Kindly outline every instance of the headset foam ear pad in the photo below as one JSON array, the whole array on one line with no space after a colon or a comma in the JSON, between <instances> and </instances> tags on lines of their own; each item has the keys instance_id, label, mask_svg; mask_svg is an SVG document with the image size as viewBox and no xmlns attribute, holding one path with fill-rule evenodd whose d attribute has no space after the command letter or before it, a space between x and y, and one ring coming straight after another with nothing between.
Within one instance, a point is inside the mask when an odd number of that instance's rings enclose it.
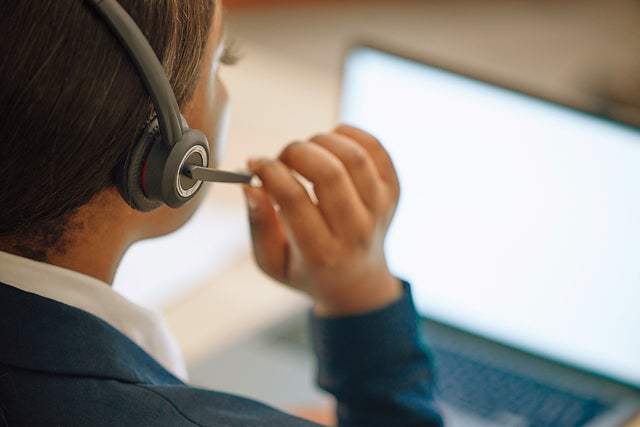
<instances>
[{"instance_id":1,"label":"headset foam ear pad","mask_svg":"<svg viewBox=\"0 0 640 427\"><path fill-rule=\"evenodd\" d=\"M143 187L144 171L150 149L155 144L160 142L160 131L158 121L156 116L148 122L139 139L126 158L120 165L116 174L116 182L120 193L123 198L130 206L139 211L148 212L158 208L164 204L161 201L152 199L147 196Z\"/></svg>"}]
</instances>

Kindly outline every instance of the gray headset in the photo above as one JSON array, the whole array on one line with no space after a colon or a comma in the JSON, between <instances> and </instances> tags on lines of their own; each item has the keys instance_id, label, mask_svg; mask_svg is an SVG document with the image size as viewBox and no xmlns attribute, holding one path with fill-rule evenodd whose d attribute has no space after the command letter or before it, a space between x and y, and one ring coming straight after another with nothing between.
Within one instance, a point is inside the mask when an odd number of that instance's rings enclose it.
<instances>
[{"instance_id":1,"label":"gray headset","mask_svg":"<svg viewBox=\"0 0 640 427\"><path fill-rule=\"evenodd\" d=\"M165 204L174 208L182 206L192 198L201 187L203 181L238 183L250 184L252 175L218 170L208 168L209 154L209 147L206 136L200 130L190 129L180 110L169 81L158 59L149 43L135 22L116 0L86 0L96 9L126 49L135 65L154 104L156 113L146 124L144 130L127 158L117 169L116 180L120 193L130 206L141 211L150 211Z\"/></svg>"}]
</instances>

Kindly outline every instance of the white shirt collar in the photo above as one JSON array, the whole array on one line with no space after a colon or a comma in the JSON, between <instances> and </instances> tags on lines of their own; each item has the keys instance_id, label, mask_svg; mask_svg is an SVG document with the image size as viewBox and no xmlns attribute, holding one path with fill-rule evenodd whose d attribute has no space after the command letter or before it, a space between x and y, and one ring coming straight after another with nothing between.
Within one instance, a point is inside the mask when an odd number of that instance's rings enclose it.
<instances>
[{"instance_id":1,"label":"white shirt collar","mask_svg":"<svg viewBox=\"0 0 640 427\"><path fill-rule=\"evenodd\" d=\"M86 275L67 269L21 257L0 251L0 282L83 310L105 321L125 335L158 361L166 369L179 378L187 380L186 366L178 346L160 314L131 302L115 291L106 283Z\"/></svg>"}]
</instances>

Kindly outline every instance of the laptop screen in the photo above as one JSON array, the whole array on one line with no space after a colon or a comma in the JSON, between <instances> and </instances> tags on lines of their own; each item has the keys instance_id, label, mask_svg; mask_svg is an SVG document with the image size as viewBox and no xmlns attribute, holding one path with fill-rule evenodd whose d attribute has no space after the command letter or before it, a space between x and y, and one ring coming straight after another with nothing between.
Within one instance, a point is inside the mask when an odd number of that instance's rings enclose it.
<instances>
[{"instance_id":1,"label":"laptop screen","mask_svg":"<svg viewBox=\"0 0 640 427\"><path fill-rule=\"evenodd\" d=\"M401 200L386 243L387 257L395 274L410 280L419 314L526 351L640 387L640 131L589 114L366 47L354 49L345 60L341 113L341 120L366 129L382 140L396 164L402 185Z\"/></svg>"}]
</instances>

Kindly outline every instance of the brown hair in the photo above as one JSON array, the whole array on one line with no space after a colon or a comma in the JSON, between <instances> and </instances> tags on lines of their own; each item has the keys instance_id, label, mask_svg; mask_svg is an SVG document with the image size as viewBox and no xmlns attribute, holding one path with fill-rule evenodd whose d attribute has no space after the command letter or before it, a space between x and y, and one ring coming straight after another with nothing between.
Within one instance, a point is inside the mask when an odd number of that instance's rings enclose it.
<instances>
[{"instance_id":1,"label":"brown hair","mask_svg":"<svg viewBox=\"0 0 640 427\"><path fill-rule=\"evenodd\" d=\"M143 125L152 112L153 106L138 74L124 48L86 2L51 0L4 0L0 12L0 102L2 118L0 125L0 235L40 236L41 242L48 244L59 234L71 212L114 183L113 172L117 164L127 155ZM181 107L192 97L198 80L214 9L214 0L119 0L147 37L164 67Z\"/></svg>"}]
</instances>

